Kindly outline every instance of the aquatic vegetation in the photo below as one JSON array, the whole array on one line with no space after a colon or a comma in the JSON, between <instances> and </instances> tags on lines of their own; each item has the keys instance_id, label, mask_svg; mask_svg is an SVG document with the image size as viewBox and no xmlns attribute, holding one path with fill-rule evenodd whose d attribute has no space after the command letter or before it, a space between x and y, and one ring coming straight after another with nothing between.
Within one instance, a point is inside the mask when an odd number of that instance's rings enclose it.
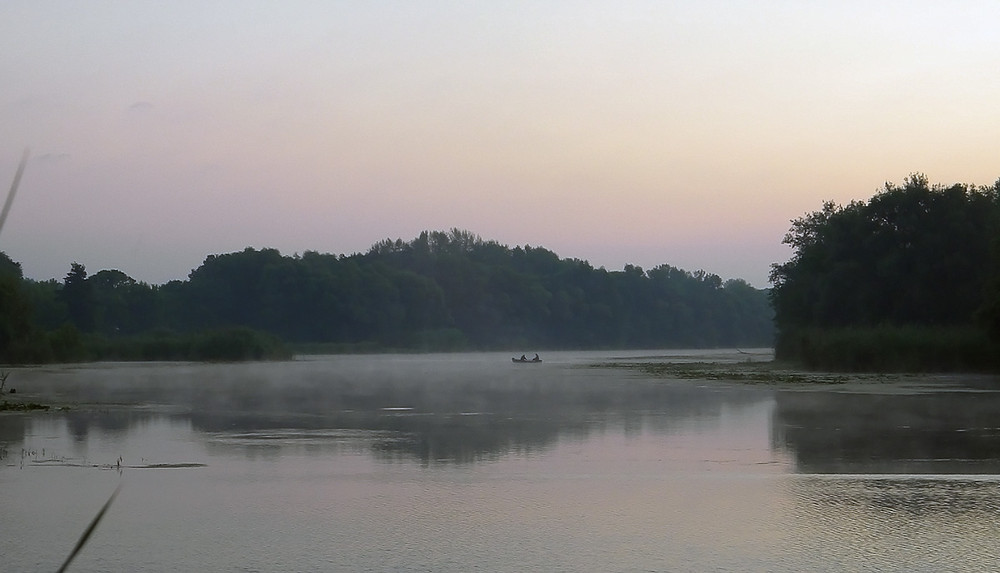
<instances>
[{"instance_id":1,"label":"aquatic vegetation","mask_svg":"<svg viewBox=\"0 0 1000 573\"><path fill-rule=\"evenodd\" d=\"M789 368L782 364L771 362L717 363L705 362L684 363L666 362L608 362L593 365L594 367L624 369L634 370L654 377L687 380L705 380L728 381L751 384L842 384L859 381L878 382L895 381L899 379L899 375L881 374L853 374L810 372Z\"/></svg>"},{"instance_id":2,"label":"aquatic vegetation","mask_svg":"<svg viewBox=\"0 0 1000 573\"><path fill-rule=\"evenodd\" d=\"M28 411L49 410L51 406L30 402L14 402L4 400L6 401L0 402L0 412L5 411Z\"/></svg>"}]
</instances>

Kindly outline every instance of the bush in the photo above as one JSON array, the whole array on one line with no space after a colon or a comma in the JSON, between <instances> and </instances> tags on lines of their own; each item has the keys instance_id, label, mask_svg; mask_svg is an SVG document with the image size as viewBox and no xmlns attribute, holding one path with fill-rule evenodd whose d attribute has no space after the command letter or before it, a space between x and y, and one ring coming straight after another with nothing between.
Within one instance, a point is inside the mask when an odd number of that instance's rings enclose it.
<instances>
[{"instance_id":1,"label":"bush","mask_svg":"<svg viewBox=\"0 0 1000 573\"><path fill-rule=\"evenodd\" d=\"M243 327L232 328L209 331L196 336L192 344L191 351L192 359L204 361L240 361L290 358L291 354L278 339L266 334Z\"/></svg>"},{"instance_id":2,"label":"bush","mask_svg":"<svg viewBox=\"0 0 1000 573\"><path fill-rule=\"evenodd\" d=\"M775 350L776 359L789 361L814 370L887 372L994 371L1000 369L1000 358L995 344L983 329L968 327L880 326L876 327L817 328L801 329L779 335Z\"/></svg>"},{"instance_id":3,"label":"bush","mask_svg":"<svg viewBox=\"0 0 1000 573\"><path fill-rule=\"evenodd\" d=\"M130 337L107 337L95 334L85 335L71 325L67 324L49 333L37 332L8 349L6 361L11 363L38 364L58 362L107 361L233 361L290 359L293 354L278 338L247 328L231 328L191 334L180 334L163 330Z\"/></svg>"}]
</instances>

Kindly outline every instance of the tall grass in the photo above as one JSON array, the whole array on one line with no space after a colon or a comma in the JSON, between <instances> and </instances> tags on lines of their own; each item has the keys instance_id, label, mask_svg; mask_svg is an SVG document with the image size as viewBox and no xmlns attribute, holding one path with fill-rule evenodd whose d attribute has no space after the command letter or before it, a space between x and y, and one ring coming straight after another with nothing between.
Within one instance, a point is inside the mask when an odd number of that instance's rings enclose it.
<instances>
[{"instance_id":1,"label":"tall grass","mask_svg":"<svg viewBox=\"0 0 1000 573\"><path fill-rule=\"evenodd\" d=\"M292 352L278 339L266 333L240 327L190 333L177 333L169 331L156 331L134 336L107 337L96 334L85 334L68 324L48 333L37 332L7 349L5 360L10 363L29 364L100 361L195 361L228 362L254 360L281 360L291 358Z\"/></svg>"},{"instance_id":2,"label":"tall grass","mask_svg":"<svg viewBox=\"0 0 1000 573\"><path fill-rule=\"evenodd\" d=\"M776 359L795 363L811 370L889 372L1000 372L1000 348L984 330L971 326L951 327L895 326L878 326L829 329L809 328L779 333L775 350Z\"/></svg>"}]
</instances>

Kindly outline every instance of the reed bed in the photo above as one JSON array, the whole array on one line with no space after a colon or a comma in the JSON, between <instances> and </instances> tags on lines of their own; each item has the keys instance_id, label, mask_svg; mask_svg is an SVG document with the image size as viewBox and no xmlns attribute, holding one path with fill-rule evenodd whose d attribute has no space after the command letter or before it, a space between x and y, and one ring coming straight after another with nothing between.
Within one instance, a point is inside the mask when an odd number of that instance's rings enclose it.
<instances>
[{"instance_id":1,"label":"reed bed","mask_svg":"<svg viewBox=\"0 0 1000 573\"><path fill-rule=\"evenodd\" d=\"M948 327L898 326L879 326L875 327L854 327L830 329L800 329L792 332L779 334L776 346L776 359L793 363L810 370L863 372L1000 372L1000 347L984 330L970 326Z\"/></svg>"}]
</instances>

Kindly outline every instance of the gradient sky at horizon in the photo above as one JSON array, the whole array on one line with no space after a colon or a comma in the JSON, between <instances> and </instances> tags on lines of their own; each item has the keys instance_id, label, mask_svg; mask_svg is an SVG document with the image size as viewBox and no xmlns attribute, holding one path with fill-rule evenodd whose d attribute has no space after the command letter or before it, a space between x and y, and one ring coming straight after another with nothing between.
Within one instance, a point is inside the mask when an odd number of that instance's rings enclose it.
<instances>
[{"instance_id":1,"label":"gradient sky at horizon","mask_svg":"<svg viewBox=\"0 0 1000 573\"><path fill-rule=\"evenodd\" d=\"M792 252L780 242L791 221L831 200L841 203L869 198L884 184L921 171L934 183L992 184L1000 175L1000 2L733 1L503 2L422 1L44 2L9 0L0 5L0 181L6 190L25 146L33 151L0 245L34 279L61 279L75 260L92 272L115 268L150 284L184 278L209 255L252 247L351 254L386 238L410 240L424 230L463 229L510 246L530 244L616 271L628 264L702 270L766 287L770 263L786 261Z\"/></svg>"}]
</instances>

